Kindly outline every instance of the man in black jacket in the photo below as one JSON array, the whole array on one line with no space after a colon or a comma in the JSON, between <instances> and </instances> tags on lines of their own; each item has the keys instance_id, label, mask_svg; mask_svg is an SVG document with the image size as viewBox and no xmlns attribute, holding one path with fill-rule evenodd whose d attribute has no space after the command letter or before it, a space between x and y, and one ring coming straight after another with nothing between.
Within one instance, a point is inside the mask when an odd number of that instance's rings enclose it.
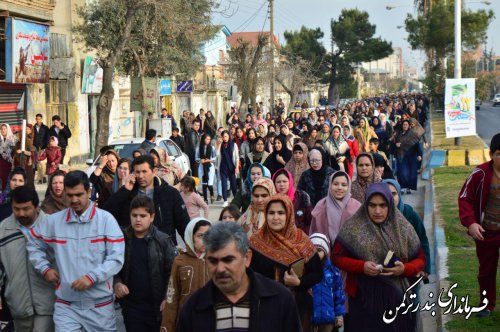
<instances>
[{"instance_id":1,"label":"man in black jacket","mask_svg":"<svg viewBox=\"0 0 500 332\"><path fill-rule=\"evenodd\" d=\"M153 158L148 155L135 158L132 164L132 170L125 183L117 192L110 196L104 205L102 209L109 211L116 219L121 227L126 227L131 224L130 213L130 206L132 199L138 195L145 195L153 199L155 207L155 212L154 225L161 231L171 236L175 244L176 241L175 230L183 238L185 229L190 219L183 200L178 190L168 184L163 180L156 176Z\"/></svg>"},{"instance_id":2,"label":"man in black jacket","mask_svg":"<svg viewBox=\"0 0 500 332\"><path fill-rule=\"evenodd\" d=\"M160 231L152 224L155 216L155 209L153 201L149 197L142 195L138 195L131 201L130 212L132 223L124 231L126 241L125 246L125 260L123 268L114 279L114 288L116 296L120 299L125 325L127 331L152 331L157 332L160 328L162 317L162 311L165 304L165 296L173 262L177 252L170 236Z\"/></svg>"},{"instance_id":3,"label":"man in black jacket","mask_svg":"<svg viewBox=\"0 0 500 332\"><path fill-rule=\"evenodd\" d=\"M190 160L192 176L198 177L198 169L195 158L196 153L196 149L200 142L201 138L201 133L200 129L201 127L201 123L199 119L195 119L192 123L192 127L184 137L185 141L184 151L188 156Z\"/></svg>"},{"instance_id":4,"label":"man in black jacket","mask_svg":"<svg viewBox=\"0 0 500 332\"><path fill-rule=\"evenodd\" d=\"M206 257L209 273L213 277L206 285L193 294L183 306L177 324L176 331L183 332L199 332L224 330L258 332L298 332L302 330L297 308L292 293L282 285L259 274L252 271L249 267L252 255L246 233L239 225L233 222L221 222L211 227L205 234L203 240L206 250ZM167 303L169 298L167 293Z\"/></svg>"},{"instance_id":5,"label":"man in black jacket","mask_svg":"<svg viewBox=\"0 0 500 332\"><path fill-rule=\"evenodd\" d=\"M49 128L43 123L43 119L42 114L36 114L36 122L34 128L34 138L33 143L38 153L42 150L46 148L49 140ZM45 179L46 165L46 161L37 161L37 178L40 184Z\"/></svg>"},{"instance_id":6,"label":"man in black jacket","mask_svg":"<svg viewBox=\"0 0 500 332\"><path fill-rule=\"evenodd\" d=\"M61 122L60 116L56 115L52 116L53 125L50 127L48 137L56 136L58 140L58 145L61 149L62 158L60 163L63 164L67 146L68 146L68 140L71 136L71 132L68 126Z\"/></svg>"}]
</instances>

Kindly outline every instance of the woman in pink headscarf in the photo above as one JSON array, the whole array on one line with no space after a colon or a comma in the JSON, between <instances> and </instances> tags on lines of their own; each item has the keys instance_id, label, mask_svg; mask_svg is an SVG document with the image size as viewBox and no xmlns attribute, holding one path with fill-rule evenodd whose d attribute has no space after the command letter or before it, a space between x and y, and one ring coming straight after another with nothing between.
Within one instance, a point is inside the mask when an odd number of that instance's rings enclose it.
<instances>
[{"instance_id":1,"label":"woman in pink headscarf","mask_svg":"<svg viewBox=\"0 0 500 332\"><path fill-rule=\"evenodd\" d=\"M313 208L311 202L309 195L304 191L296 189L294 185L294 178L290 171L284 168L281 168L275 172L272 178L277 193L287 195L293 203L295 218L295 223L298 228L303 230L307 234L309 234L309 229L311 222L311 212Z\"/></svg>"},{"instance_id":2,"label":"woman in pink headscarf","mask_svg":"<svg viewBox=\"0 0 500 332\"><path fill-rule=\"evenodd\" d=\"M312 220L310 228L310 233L319 233L323 234L329 238L331 244L333 244L344 222L353 215L360 207L361 203L351 197L351 181L349 175L343 171L337 171L330 176L330 183L329 194L318 202L312 212Z\"/></svg>"}]
</instances>

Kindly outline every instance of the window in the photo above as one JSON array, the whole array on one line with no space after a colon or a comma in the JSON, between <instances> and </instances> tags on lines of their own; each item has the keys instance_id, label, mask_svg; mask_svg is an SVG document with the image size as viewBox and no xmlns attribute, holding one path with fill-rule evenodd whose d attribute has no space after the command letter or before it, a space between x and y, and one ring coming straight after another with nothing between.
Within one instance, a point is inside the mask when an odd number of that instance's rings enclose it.
<instances>
[{"instance_id":1,"label":"window","mask_svg":"<svg viewBox=\"0 0 500 332\"><path fill-rule=\"evenodd\" d=\"M172 156L176 158L181 156L181 151L177 148L175 143L170 140L163 140L161 144L162 147L166 149L169 156Z\"/></svg>"},{"instance_id":2,"label":"window","mask_svg":"<svg viewBox=\"0 0 500 332\"><path fill-rule=\"evenodd\" d=\"M60 115L62 122L67 123L67 112L68 90L68 84L67 80L50 80L49 89L49 103L47 106L47 118L50 119L54 115Z\"/></svg>"},{"instance_id":3,"label":"window","mask_svg":"<svg viewBox=\"0 0 500 332\"><path fill-rule=\"evenodd\" d=\"M64 34L55 33L51 33L50 36L50 57L53 58L58 58L71 57L71 53L67 42L67 36Z\"/></svg>"}]
</instances>

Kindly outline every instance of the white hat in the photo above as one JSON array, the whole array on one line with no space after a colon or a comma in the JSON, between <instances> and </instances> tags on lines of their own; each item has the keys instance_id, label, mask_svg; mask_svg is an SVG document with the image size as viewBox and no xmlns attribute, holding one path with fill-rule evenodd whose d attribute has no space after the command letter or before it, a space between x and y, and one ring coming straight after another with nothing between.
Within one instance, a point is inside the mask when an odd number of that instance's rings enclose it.
<instances>
[{"instance_id":1,"label":"white hat","mask_svg":"<svg viewBox=\"0 0 500 332\"><path fill-rule=\"evenodd\" d=\"M310 239L313 244L319 249L323 250L325 252L326 256L329 256L330 252L330 242L328 238L323 234L319 233L314 233L310 235Z\"/></svg>"}]
</instances>

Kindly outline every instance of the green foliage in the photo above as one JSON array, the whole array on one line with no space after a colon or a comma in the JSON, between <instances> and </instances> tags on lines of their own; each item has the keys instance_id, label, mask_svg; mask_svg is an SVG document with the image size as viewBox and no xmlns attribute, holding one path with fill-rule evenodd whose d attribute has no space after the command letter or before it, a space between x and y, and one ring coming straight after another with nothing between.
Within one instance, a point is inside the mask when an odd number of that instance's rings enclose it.
<instances>
[{"instance_id":1,"label":"green foliage","mask_svg":"<svg viewBox=\"0 0 500 332\"><path fill-rule=\"evenodd\" d=\"M444 84L446 77L453 77L452 72L452 61L448 61L448 74L444 71L443 59L454 53L454 1L436 1L432 6L432 10L430 10L429 1L419 0L415 1L420 14L424 13L420 10L424 7L428 9L424 14L415 17L409 13L405 21L405 27L408 34L408 41L413 49L418 49L425 50L430 58L428 63L425 83L432 98L436 99L441 105L444 95ZM461 31L462 43L462 47L466 49L476 49L478 45L486 41L488 27L494 17L494 12L491 10L481 10L473 11L469 9L462 9L462 27ZM465 66L464 70L470 70L470 66ZM463 78L471 74L462 73Z\"/></svg>"},{"instance_id":2,"label":"green foliage","mask_svg":"<svg viewBox=\"0 0 500 332\"><path fill-rule=\"evenodd\" d=\"M482 100L483 101L489 100L492 98L493 92L493 88L495 84L496 79L494 74L492 73L481 73L477 75L476 82L476 98L478 98Z\"/></svg>"},{"instance_id":3,"label":"green foliage","mask_svg":"<svg viewBox=\"0 0 500 332\"><path fill-rule=\"evenodd\" d=\"M357 9L343 9L340 16L337 20L331 20L331 34L332 52L328 57L329 68L330 72L329 83L330 83L328 100L331 104L333 100L336 83L349 83L338 79L348 77L345 75L340 75L342 69L342 74L353 71L352 65L358 62L372 61L386 57L392 53L392 48L391 43L374 36L376 32L376 26L369 22L369 14L365 11L361 11Z\"/></svg>"},{"instance_id":4,"label":"green foliage","mask_svg":"<svg viewBox=\"0 0 500 332\"><path fill-rule=\"evenodd\" d=\"M324 62L326 51L321 41L324 35L320 28L313 29L302 26L299 31L285 31L284 35L286 42L283 51L293 62L296 58L300 58L310 62L310 72L319 79L323 79L327 71L326 63Z\"/></svg>"}]
</instances>

